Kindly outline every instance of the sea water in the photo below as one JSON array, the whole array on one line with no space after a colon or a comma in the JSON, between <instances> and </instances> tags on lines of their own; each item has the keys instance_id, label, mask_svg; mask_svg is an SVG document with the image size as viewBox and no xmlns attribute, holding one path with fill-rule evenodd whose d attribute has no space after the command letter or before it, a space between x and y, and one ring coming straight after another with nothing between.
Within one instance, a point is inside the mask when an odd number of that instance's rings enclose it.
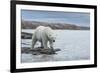
<instances>
[{"instance_id":1,"label":"sea water","mask_svg":"<svg viewBox=\"0 0 100 73\"><path fill-rule=\"evenodd\" d=\"M56 36L56 40L54 44L54 48L58 48L62 50L60 51L58 51L57 54L49 55L43 54L39 55L35 55L22 53L21 56L21 61L22 63L35 62L40 62L55 61L66 61L81 60L86 60L90 59L90 31L88 30L54 30L55 36ZM22 43L26 43L25 44L21 44L22 47L31 47L31 43L32 39L21 39ZM24 32L33 33L34 31L35 30L27 29L23 29L22 31ZM38 41L35 46L35 47L40 46L40 44Z\"/></svg>"}]
</instances>

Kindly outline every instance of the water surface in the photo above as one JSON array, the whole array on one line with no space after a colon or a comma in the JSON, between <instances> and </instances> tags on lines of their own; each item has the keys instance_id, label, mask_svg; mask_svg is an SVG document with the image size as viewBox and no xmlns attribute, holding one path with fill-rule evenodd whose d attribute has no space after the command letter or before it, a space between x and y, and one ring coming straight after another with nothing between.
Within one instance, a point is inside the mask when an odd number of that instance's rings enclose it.
<instances>
[{"instance_id":1,"label":"water surface","mask_svg":"<svg viewBox=\"0 0 100 73\"><path fill-rule=\"evenodd\" d=\"M35 55L22 53L21 56L21 61L22 63L31 62L39 62L54 61L66 61L81 60L86 60L90 59L90 31L88 30L54 30L54 31L56 35L56 40L54 44L54 48L58 48L62 50L60 51L58 51L57 54L51 55L44 55L46 54L39 55ZM31 47L31 39L22 39L22 43L27 43L25 44L21 44L22 47ZM34 30L30 30L26 29L27 30L21 30L25 32L32 33L34 32ZM36 47L40 45L40 44L38 41L35 46Z\"/></svg>"}]
</instances>

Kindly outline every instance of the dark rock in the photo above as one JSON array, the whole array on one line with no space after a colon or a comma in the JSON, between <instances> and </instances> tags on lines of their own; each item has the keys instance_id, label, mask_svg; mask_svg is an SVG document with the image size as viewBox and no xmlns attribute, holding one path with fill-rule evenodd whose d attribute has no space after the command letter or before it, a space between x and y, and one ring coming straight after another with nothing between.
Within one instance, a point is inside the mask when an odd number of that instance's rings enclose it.
<instances>
[{"instance_id":1,"label":"dark rock","mask_svg":"<svg viewBox=\"0 0 100 73\"><path fill-rule=\"evenodd\" d=\"M40 55L42 53L38 52L32 52L32 55Z\"/></svg>"},{"instance_id":2,"label":"dark rock","mask_svg":"<svg viewBox=\"0 0 100 73\"><path fill-rule=\"evenodd\" d=\"M48 55L52 54L56 54L57 51L60 51L60 49L52 49L50 48L46 49L38 47L33 49L31 49L27 47L22 47L21 52L22 53L27 53L25 54L29 53L35 55L46 54L50 54Z\"/></svg>"},{"instance_id":3,"label":"dark rock","mask_svg":"<svg viewBox=\"0 0 100 73\"><path fill-rule=\"evenodd\" d=\"M24 39L32 39L32 34L30 33L25 32L21 32L21 38Z\"/></svg>"},{"instance_id":4,"label":"dark rock","mask_svg":"<svg viewBox=\"0 0 100 73\"><path fill-rule=\"evenodd\" d=\"M40 53L47 54L55 54L55 50L51 49L42 49L41 48Z\"/></svg>"}]
</instances>

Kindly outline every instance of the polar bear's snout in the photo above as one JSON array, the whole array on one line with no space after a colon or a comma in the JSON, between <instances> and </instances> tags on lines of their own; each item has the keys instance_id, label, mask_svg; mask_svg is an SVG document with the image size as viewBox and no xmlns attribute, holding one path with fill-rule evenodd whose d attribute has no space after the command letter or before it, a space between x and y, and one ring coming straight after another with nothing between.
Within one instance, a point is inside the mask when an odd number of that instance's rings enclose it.
<instances>
[{"instance_id":1,"label":"polar bear's snout","mask_svg":"<svg viewBox=\"0 0 100 73\"><path fill-rule=\"evenodd\" d=\"M52 41L55 42L55 40Z\"/></svg>"}]
</instances>

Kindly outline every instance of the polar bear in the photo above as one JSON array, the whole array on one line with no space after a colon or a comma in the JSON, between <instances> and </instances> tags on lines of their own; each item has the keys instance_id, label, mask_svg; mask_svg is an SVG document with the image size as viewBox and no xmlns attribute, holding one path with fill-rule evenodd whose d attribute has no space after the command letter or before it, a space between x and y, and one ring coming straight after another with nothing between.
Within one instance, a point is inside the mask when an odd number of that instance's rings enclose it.
<instances>
[{"instance_id":1,"label":"polar bear","mask_svg":"<svg viewBox=\"0 0 100 73\"><path fill-rule=\"evenodd\" d=\"M53 48L53 44L55 41L54 33L52 29L50 27L42 26L38 26L34 32L32 36L32 45L31 49L33 49L36 42L39 41L41 43L41 47L45 49L49 48L48 47L47 44L49 41L50 47L52 50Z\"/></svg>"}]
</instances>

